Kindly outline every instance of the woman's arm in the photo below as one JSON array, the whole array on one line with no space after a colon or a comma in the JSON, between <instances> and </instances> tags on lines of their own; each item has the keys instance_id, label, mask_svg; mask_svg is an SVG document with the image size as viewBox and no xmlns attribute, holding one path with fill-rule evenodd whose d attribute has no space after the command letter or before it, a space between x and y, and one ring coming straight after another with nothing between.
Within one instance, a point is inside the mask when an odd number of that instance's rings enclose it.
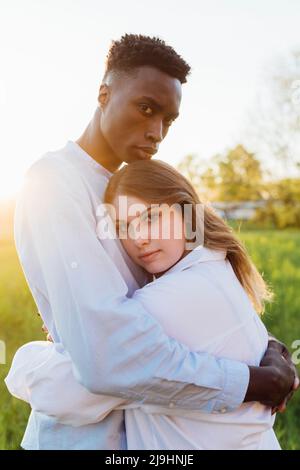
<instances>
[{"instance_id":1,"label":"woman's arm","mask_svg":"<svg viewBox=\"0 0 300 470\"><path fill-rule=\"evenodd\" d=\"M75 426L95 423L101 421L112 411L116 408L128 405L128 401L114 397L91 393L80 384L74 377L71 359L60 343L53 343L45 341L36 341L25 344L16 352L8 375L5 380L8 389L12 395L30 404L33 410L56 418L59 423Z\"/></svg>"}]
</instances>

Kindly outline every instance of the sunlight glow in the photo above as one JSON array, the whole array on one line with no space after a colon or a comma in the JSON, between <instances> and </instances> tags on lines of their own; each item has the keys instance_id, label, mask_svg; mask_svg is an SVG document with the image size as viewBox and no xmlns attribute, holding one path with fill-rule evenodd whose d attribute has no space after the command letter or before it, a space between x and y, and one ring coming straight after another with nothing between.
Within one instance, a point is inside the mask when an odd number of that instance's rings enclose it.
<instances>
[{"instance_id":1,"label":"sunlight glow","mask_svg":"<svg viewBox=\"0 0 300 470\"><path fill-rule=\"evenodd\" d=\"M275 54L299 45L299 26L300 2L290 1L288 8L284 2L249 0L244 2L208 0L190 0L187 8L170 0L153 0L149 6L138 0L116 0L112 6L96 0L64 0L49 2L11 0L0 4L0 134L0 198L7 198L16 192L28 167L45 152L61 147L70 139L77 139L88 123L97 105L98 88L102 77L105 57L111 40L127 32L160 36L175 48L192 66L192 74L184 87L181 114L159 151L159 158L175 165L187 154L196 154L208 160L215 154L235 145L240 139L240 129L257 89L257 78L266 59ZM172 21L167 20L172 12Z\"/></svg>"}]
</instances>

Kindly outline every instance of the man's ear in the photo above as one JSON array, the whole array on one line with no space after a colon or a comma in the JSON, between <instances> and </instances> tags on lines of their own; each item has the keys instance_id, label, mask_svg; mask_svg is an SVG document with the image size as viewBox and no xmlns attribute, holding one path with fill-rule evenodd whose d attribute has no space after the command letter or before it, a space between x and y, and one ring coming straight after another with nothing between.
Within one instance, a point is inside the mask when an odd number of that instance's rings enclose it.
<instances>
[{"instance_id":1,"label":"man's ear","mask_svg":"<svg viewBox=\"0 0 300 470\"><path fill-rule=\"evenodd\" d=\"M101 84L99 91L98 100L101 110L102 109L105 107L108 102L110 94L110 89L109 85L105 84Z\"/></svg>"}]
</instances>

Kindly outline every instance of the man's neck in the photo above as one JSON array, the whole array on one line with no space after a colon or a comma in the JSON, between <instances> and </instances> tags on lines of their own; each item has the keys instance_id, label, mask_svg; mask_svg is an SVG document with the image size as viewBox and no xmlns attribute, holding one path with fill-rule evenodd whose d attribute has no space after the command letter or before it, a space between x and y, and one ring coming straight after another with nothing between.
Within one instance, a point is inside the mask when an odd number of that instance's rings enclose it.
<instances>
[{"instance_id":1,"label":"man's neck","mask_svg":"<svg viewBox=\"0 0 300 470\"><path fill-rule=\"evenodd\" d=\"M101 112L99 108L97 108L92 119L88 125L84 132L76 141L77 144L97 162L105 168L112 173L116 171L120 166L121 164L107 143L102 134L100 127L100 120Z\"/></svg>"}]
</instances>

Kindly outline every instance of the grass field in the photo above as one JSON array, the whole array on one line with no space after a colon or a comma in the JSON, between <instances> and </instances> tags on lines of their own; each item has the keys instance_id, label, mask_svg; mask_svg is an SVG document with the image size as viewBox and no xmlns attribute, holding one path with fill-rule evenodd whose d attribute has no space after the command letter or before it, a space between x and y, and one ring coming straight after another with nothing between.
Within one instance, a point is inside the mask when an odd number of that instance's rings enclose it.
<instances>
[{"instance_id":1,"label":"grass field","mask_svg":"<svg viewBox=\"0 0 300 470\"><path fill-rule=\"evenodd\" d=\"M36 308L28 290L13 247L12 242L0 242L0 339L6 343L6 365L0 365L0 449L18 449L25 428L29 410L27 405L11 397L6 390L3 380L7 373L13 355L16 349L25 342L36 339L43 339L40 320L36 312ZM264 318L268 329L290 347L294 340L300 339L300 232L270 232L249 231L241 234L253 258L275 290L276 297L273 305L268 308ZM300 449L300 392L292 400L285 414L277 416L276 423L276 432L281 444L284 449Z\"/></svg>"}]
</instances>

